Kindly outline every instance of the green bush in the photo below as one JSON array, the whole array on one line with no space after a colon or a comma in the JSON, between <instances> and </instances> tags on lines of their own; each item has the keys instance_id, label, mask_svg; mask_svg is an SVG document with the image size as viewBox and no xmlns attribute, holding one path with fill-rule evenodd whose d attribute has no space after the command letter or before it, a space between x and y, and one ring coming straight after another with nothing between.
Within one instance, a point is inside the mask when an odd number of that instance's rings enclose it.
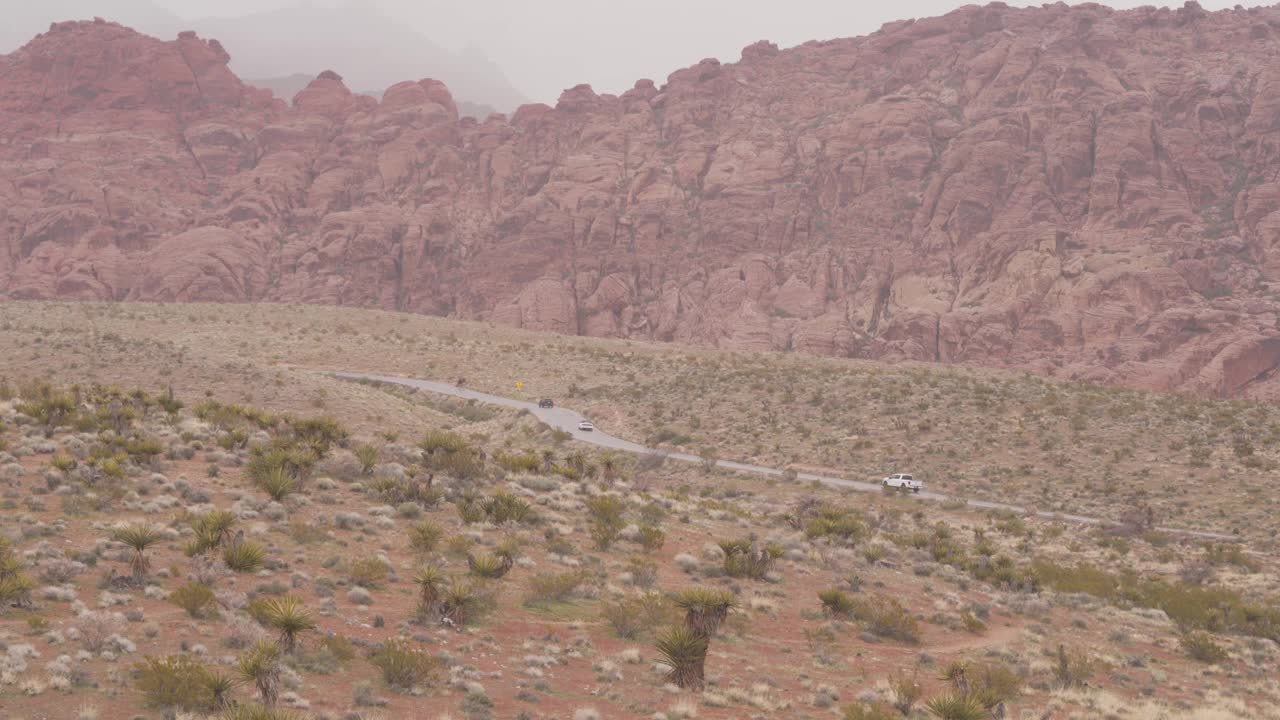
<instances>
[{"instance_id":1,"label":"green bush","mask_svg":"<svg viewBox=\"0 0 1280 720\"><path fill-rule=\"evenodd\" d=\"M411 645L409 641L400 639L393 639L385 642L370 655L369 662L381 672L384 682L394 689L406 692L433 680L440 666L439 661L422 650Z\"/></svg>"},{"instance_id":2,"label":"green bush","mask_svg":"<svg viewBox=\"0 0 1280 720\"><path fill-rule=\"evenodd\" d=\"M606 602L601 605L601 615L619 637L626 639L635 639L656 628L675 623L679 618L672 603L658 592L647 592L640 595L627 597L615 602Z\"/></svg>"},{"instance_id":3,"label":"green bush","mask_svg":"<svg viewBox=\"0 0 1280 720\"><path fill-rule=\"evenodd\" d=\"M1217 644L1210 635L1201 631L1194 631L1183 635L1180 641L1183 650L1192 658L1200 662L1208 664L1217 664L1223 662L1229 657L1227 651Z\"/></svg>"},{"instance_id":4,"label":"green bush","mask_svg":"<svg viewBox=\"0 0 1280 720\"><path fill-rule=\"evenodd\" d=\"M838 589L829 589L818 592L818 594L824 613L834 617L844 617L851 616L856 608L856 604L848 594Z\"/></svg>"},{"instance_id":5,"label":"green bush","mask_svg":"<svg viewBox=\"0 0 1280 720\"><path fill-rule=\"evenodd\" d=\"M879 637L915 644L919 642L920 636L919 623L897 599L885 596L880 596L873 598L848 598L852 616L866 625L868 631Z\"/></svg>"},{"instance_id":6,"label":"green bush","mask_svg":"<svg viewBox=\"0 0 1280 720\"><path fill-rule=\"evenodd\" d=\"M611 495L601 495L589 498L585 502L590 520L590 534L599 549L606 550L617 540L625 526L623 516L626 510L626 503L622 498Z\"/></svg>"},{"instance_id":7,"label":"green bush","mask_svg":"<svg viewBox=\"0 0 1280 720\"><path fill-rule=\"evenodd\" d=\"M162 658L148 657L134 666L134 685L142 694L144 702L148 707L169 711L206 712L216 709L217 700L210 686L215 678L220 678L199 662L188 656L181 655Z\"/></svg>"},{"instance_id":8,"label":"green bush","mask_svg":"<svg viewBox=\"0 0 1280 720\"><path fill-rule=\"evenodd\" d=\"M568 601L586 579L585 575L579 571L536 573L530 580L529 588L524 599L525 605L534 605Z\"/></svg>"},{"instance_id":9,"label":"green bush","mask_svg":"<svg viewBox=\"0 0 1280 720\"><path fill-rule=\"evenodd\" d=\"M195 582L189 582L171 592L168 598L171 603L185 610L191 618L203 618L210 617L216 610L217 601L213 591L208 586Z\"/></svg>"},{"instance_id":10,"label":"green bush","mask_svg":"<svg viewBox=\"0 0 1280 720\"><path fill-rule=\"evenodd\" d=\"M347 570L348 579L354 585L365 588L374 589L382 586L387 580L389 576L389 567L382 561L375 558L364 558L349 563Z\"/></svg>"},{"instance_id":11,"label":"green bush","mask_svg":"<svg viewBox=\"0 0 1280 720\"><path fill-rule=\"evenodd\" d=\"M642 548L647 552L654 552L662 548L665 543L665 533L658 527L651 525L641 525L639 528L639 536L638 541Z\"/></svg>"},{"instance_id":12,"label":"green bush","mask_svg":"<svg viewBox=\"0 0 1280 720\"><path fill-rule=\"evenodd\" d=\"M874 702L872 703L858 703L847 706L843 709L843 720L899 720L903 717L892 707L882 702Z\"/></svg>"},{"instance_id":13,"label":"green bush","mask_svg":"<svg viewBox=\"0 0 1280 720\"><path fill-rule=\"evenodd\" d=\"M694 691L700 691L704 685L705 662L709 644L708 637L685 626L679 626L669 630L657 641L656 646L666 665L671 668L667 675L667 680L682 688Z\"/></svg>"}]
</instances>

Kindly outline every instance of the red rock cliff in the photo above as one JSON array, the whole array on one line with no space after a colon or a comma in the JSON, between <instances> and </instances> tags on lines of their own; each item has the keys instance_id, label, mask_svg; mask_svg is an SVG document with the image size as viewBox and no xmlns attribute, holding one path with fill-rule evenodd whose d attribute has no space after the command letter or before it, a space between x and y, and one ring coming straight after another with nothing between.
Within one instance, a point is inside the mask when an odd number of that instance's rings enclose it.
<instances>
[{"instance_id":1,"label":"red rock cliff","mask_svg":"<svg viewBox=\"0 0 1280 720\"><path fill-rule=\"evenodd\" d=\"M238 82L219 43L189 35L164 43L110 23L61 23L0 62L0 293L10 298L279 301L345 304L490 320L537 330L877 358L1020 367L1048 374L1220 394L1280 395L1280 156L1280 8L1207 13L1191 2L1180 10L1113 11L1099 6L967 7L941 18L895 23L868 37L809 44L783 51L764 41L748 47L736 65L707 60L614 97L581 85L565 92L556 106L526 105L508 119L460 120L447 88L432 80L396 84L380 102L350 93L336 73L324 72L288 106Z\"/></svg>"}]
</instances>

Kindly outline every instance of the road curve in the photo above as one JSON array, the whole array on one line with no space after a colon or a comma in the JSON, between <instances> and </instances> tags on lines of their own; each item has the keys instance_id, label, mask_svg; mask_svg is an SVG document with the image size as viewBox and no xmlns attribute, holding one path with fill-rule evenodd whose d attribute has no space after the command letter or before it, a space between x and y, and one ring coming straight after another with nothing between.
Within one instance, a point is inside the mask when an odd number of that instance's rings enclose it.
<instances>
[{"instance_id":1,"label":"road curve","mask_svg":"<svg viewBox=\"0 0 1280 720\"><path fill-rule=\"evenodd\" d=\"M577 423L588 418L577 412L563 407L541 408L535 403L481 392L446 383L410 378L363 373L334 371L328 374L342 380L378 382L419 389L487 404L529 411L540 420L552 427L570 434L576 440L602 447L635 454L662 452L670 459L688 462L703 462L698 456L685 453L660 451L599 431L580 431ZM882 492L880 483L852 480L799 471L795 479L863 492ZM785 475L781 469L748 464L726 460L717 460L717 467L739 472L778 477ZM1092 525L1106 525L1112 522L1100 518L1064 513L1037 511L1033 515L1045 519ZM1157 527L1158 531L1190 537L1217 540L1239 540L1236 536L1203 531L1164 527ZM1009 511L1026 515L1029 509L1017 505L968 499L963 503L972 508ZM917 499L941 502L961 499L928 491L909 495Z\"/></svg>"}]
</instances>

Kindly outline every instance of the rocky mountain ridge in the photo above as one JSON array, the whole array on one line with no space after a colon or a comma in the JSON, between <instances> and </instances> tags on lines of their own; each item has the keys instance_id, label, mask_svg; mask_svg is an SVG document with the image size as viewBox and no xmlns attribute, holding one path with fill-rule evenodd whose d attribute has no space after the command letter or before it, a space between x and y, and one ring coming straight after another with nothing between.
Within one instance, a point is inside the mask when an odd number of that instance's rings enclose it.
<instances>
[{"instance_id":1,"label":"rocky mountain ridge","mask_svg":"<svg viewBox=\"0 0 1280 720\"><path fill-rule=\"evenodd\" d=\"M399 83L379 100L352 94L336 73L322 73L288 104L237 80L220 43L187 33L166 43L107 22L59 24L0 62L0 295L11 298L177 301L279 301L355 305L494 321L536 330L832 355L1023 368L1048 375L1224 395L1280 396L1280 60L1280 8L1208 12L1189 2L1180 9L1111 10L1100 6L967 7L940 18L893 23L873 35L780 49L766 41L750 45L734 65L710 59L614 97L581 86L565 91L556 106L525 105L510 117L460 118L448 89L434 80Z\"/></svg>"}]
</instances>

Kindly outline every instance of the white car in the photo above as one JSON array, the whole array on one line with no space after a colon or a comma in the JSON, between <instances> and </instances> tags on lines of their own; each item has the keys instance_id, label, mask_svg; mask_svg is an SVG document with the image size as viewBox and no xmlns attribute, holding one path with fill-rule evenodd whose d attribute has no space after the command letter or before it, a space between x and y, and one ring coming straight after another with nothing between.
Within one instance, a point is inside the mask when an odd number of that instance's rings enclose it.
<instances>
[{"instance_id":1,"label":"white car","mask_svg":"<svg viewBox=\"0 0 1280 720\"><path fill-rule=\"evenodd\" d=\"M580 431L585 431L587 432L594 431L594 425L590 421L585 420L578 422L577 429Z\"/></svg>"},{"instance_id":2,"label":"white car","mask_svg":"<svg viewBox=\"0 0 1280 720\"><path fill-rule=\"evenodd\" d=\"M911 474L896 473L887 477L882 480L882 486L888 488L898 488L912 491L910 492L919 493L923 487L923 482L919 480L914 479Z\"/></svg>"}]
</instances>

